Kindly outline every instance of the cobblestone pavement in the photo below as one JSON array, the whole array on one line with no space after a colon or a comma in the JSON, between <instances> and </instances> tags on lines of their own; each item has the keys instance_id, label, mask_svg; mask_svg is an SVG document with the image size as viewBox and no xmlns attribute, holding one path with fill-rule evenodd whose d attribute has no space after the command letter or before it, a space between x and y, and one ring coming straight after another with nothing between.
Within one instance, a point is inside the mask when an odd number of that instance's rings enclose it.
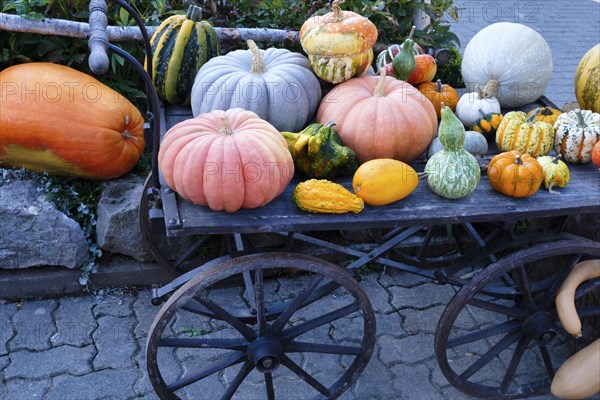
<instances>
[{"instance_id":1,"label":"cobblestone pavement","mask_svg":"<svg viewBox=\"0 0 600 400\"><path fill-rule=\"evenodd\" d=\"M150 304L148 290L135 293L113 293L95 306L89 296L0 304L0 371L0 398L7 400L55 399L60 400L108 399L116 400L137 399L157 399L146 375L145 345L149 327L159 308ZM441 373L433 354L434 334L442 310L455 292L450 285L441 286L415 275L388 269L375 271L364 276L361 285L368 294L376 314L377 326L377 342L369 364L352 387L342 395L340 399L421 400L471 399L449 385ZM223 384L232 378L224 375L208 384L201 394L189 394L189 398L213 400L215 396L210 389L223 391ZM352 335L352 329L347 327L345 322L336 321L330 328L329 335L343 341L344 335ZM235 397L245 400L259 399L251 388ZM309 398L293 391L277 398L288 400ZM184 360L173 364L173 373L180 373L185 364L185 356L180 355ZM172 329L190 326L185 320L177 320ZM326 371L333 371L338 364L318 360L325 363ZM552 399L549 394L535 399ZM278 288L279 295L284 296L283 289ZM232 299L238 295L234 293L226 299Z\"/></svg>"},{"instance_id":2,"label":"cobblestone pavement","mask_svg":"<svg viewBox=\"0 0 600 400\"><path fill-rule=\"evenodd\" d=\"M470 39L481 29L491 23L498 22L515 22L524 24L534 29L542 35L551 48L553 59L553 74L545 95L559 107L563 107L567 103L576 101L573 86L573 81L578 62L587 51L600 42L600 4L598 0L580 0L574 1L556 0L550 1L538 0L459 0L454 3L460 8L459 17L459 23L452 23L451 30L457 34L461 42L462 50L466 47ZM516 53L527 49L515 49ZM488 51L494 51L493 45Z\"/></svg>"}]
</instances>

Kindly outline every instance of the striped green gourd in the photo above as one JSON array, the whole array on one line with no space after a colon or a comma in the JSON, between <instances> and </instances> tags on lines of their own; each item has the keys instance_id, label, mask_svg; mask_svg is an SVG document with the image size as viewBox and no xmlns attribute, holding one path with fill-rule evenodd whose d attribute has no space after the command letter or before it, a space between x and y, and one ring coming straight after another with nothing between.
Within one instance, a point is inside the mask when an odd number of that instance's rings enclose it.
<instances>
[{"instance_id":1,"label":"striped green gourd","mask_svg":"<svg viewBox=\"0 0 600 400\"><path fill-rule=\"evenodd\" d=\"M443 106L441 112L441 121L439 127L439 139L444 149L434 154L428 161L425 167L428 187L439 196L450 199L457 199L465 197L474 191L480 179L480 168L477 159L464 149L465 131L463 124L454 114L449 107Z\"/></svg>"},{"instance_id":2,"label":"striped green gourd","mask_svg":"<svg viewBox=\"0 0 600 400\"><path fill-rule=\"evenodd\" d=\"M211 58L220 55L220 44L214 28L209 22L201 20L202 8L190 4L186 15L175 15L164 20L154 33L151 39L151 45L153 54L152 61L152 80L159 96L164 100L172 104L189 105L192 87L197 73L201 66Z\"/></svg>"}]
</instances>

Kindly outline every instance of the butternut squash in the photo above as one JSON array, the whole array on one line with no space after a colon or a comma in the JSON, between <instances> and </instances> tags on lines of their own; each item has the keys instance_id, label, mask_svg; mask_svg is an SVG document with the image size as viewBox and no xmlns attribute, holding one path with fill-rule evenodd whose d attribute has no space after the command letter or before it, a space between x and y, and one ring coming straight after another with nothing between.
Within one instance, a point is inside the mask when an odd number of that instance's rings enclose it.
<instances>
[{"instance_id":1,"label":"butternut squash","mask_svg":"<svg viewBox=\"0 0 600 400\"><path fill-rule=\"evenodd\" d=\"M592 396L600 391L600 339L597 340L581 350L565 361L557 371L552 381L551 388L551 393L555 396L565 399L584 399Z\"/></svg>"},{"instance_id":2,"label":"butternut squash","mask_svg":"<svg viewBox=\"0 0 600 400\"><path fill-rule=\"evenodd\" d=\"M582 336L581 327L581 322L577 313L574 301L575 292L577 288L582 282L599 277L600 277L600 259L588 260L578 263L573 269L558 291L555 301L557 312L560 320L565 330L569 333L577 337Z\"/></svg>"}]
</instances>

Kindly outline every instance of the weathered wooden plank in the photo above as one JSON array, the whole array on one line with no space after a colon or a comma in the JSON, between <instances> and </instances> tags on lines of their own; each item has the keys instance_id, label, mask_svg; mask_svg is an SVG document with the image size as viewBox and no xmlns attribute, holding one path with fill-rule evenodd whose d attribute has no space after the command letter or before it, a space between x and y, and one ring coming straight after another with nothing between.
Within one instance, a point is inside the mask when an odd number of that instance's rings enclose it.
<instances>
[{"instance_id":1,"label":"weathered wooden plank","mask_svg":"<svg viewBox=\"0 0 600 400\"><path fill-rule=\"evenodd\" d=\"M458 200L451 200L440 198L429 190L425 182L421 182L413 193L401 201L383 207L374 207L366 206L361 213L336 215L314 214L299 210L292 201L291 194L297 182L293 181L282 195L266 206L258 209L240 210L236 213L214 212L207 208L193 205L180 199L178 203L182 224L181 229L170 230L169 234L174 236L201 233L233 233L328 230L352 230L379 227L407 226L465 222L502 221L512 221L523 219L589 213L600 213L600 173L591 164L579 166L571 166L571 181L567 187L560 190L560 194L552 194L542 189L532 197L523 199L516 199L504 196L494 191L484 176L474 192L466 198ZM338 182L351 189L350 178Z\"/></svg>"}]
</instances>

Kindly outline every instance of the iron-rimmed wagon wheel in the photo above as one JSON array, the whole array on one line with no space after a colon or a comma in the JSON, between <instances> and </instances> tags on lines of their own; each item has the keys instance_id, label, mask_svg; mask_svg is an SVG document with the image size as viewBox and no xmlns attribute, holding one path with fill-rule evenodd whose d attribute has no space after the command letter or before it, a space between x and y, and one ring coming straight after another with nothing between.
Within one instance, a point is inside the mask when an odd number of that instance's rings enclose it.
<instances>
[{"instance_id":1,"label":"iron-rimmed wagon wheel","mask_svg":"<svg viewBox=\"0 0 600 400\"><path fill-rule=\"evenodd\" d=\"M574 338L561 327L555 307L555 299L557 291L573 267L582 260L600 258L600 243L581 238L539 244L513 253L490 265L460 290L449 303L441 316L435 337L435 353L442 372L448 381L458 389L470 395L485 398L518 398L548 393L555 370L573 353ZM579 300L600 285L600 280L596 279L580 286L575 297ZM581 318L600 316L600 305L577 309Z\"/></svg>"},{"instance_id":2,"label":"iron-rimmed wagon wheel","mask_svg":"<svg viewBox=\"0 0 600 400\"><path fill-rule=\"evenodd\" d=\"M147 344L147 366L151 383L161 399L197 398L230 399L235 394L241 398L321 399L337 397L353 383L368 363L375 344L375 316L367 296L356 280L344 269L318 258L292 253L263 253L234 258L200 273L177 290L159 311L151 327ZM245 287L224 287L218 283L238 275L247 282ZM221 393L206 393L202 387L216 382L223 389ZM273 275L272 270L278 271L278 278L265 279Z\"/></svg>"},{"instance_id":3,"label":"iron-rimmed wagon wheel","mask_svg":"<svg viewBox=\"0 0 600 400\"><path fill-rule=\"evenodd\" d=\"M175 274L188 271L207 261L201 257L204 255L201 250L206 245L209 240L214 240L215 235L197 235L180 238L167 238L164 218L160 202L160 196L157 196L158 189L152 187L153 180L151 172L146 179L144 185L139 207L139 213L140 227L143 240L154 258L162 267ZM198 256L199 252L202 256Z\"/></svg>"}]
</instances>

